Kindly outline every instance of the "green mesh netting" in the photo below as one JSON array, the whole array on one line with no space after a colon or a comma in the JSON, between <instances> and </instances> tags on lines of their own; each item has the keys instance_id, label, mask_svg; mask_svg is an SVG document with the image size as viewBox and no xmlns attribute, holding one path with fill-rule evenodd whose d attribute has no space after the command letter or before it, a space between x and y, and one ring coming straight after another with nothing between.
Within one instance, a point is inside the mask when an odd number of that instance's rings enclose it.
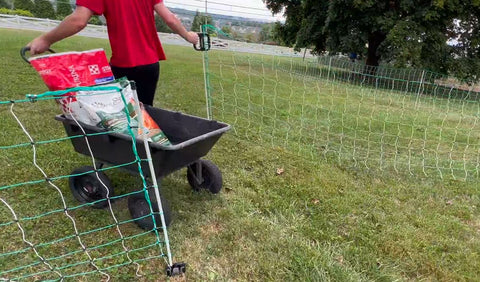
<instances>
[{"instance_id":1,"label":"green mesh netting","mask_svg":"<svg viewBox=\"0 0 480 282\"><path fill-rule=\"evenodd\" d=\"M0 136L0 220L1 236L0 267L0 280L20 280L24 279L61 281L69 278L91 280L109 280L113 277L137 277L152 273L163 275L165 267L158 267L172 264L168 238L163 219L160 227L154 219L152 230L144 230L133 224L136 219L153 218L155 214L163 215L155 204L162 201L150 199L148 189L158 189L155 178L147 182L146 173L141 168L152 160L140 158L134 132L136 128L132 126L129 109L125 107L124 113L128 121L128 136L131 140L132 159L128 162L110 166L102 166L94 159L91 143L96 138L105 138L118 133L113 131L89 132L72 116L74 126L81 129L79 134L67 136L61 122L54 120L59 107L52 101L67 92L88 91L92 94L106 95L116 92L122 93L123 104L127 104L120 87L79 87L68 91L48 92L38 95L27 95L26 100L0 101L0 116L3 124ZM70 188L73 180L83 176L90 176L82 185L88 188L89 182L98 181L105 189L104 196L81 204L71 196ZM126 198L135 195L144 195L149 208L142 217L132 219L126 205ZM82 157L72 149L72 142L79 142L88 148L90 156ZM133 174L126 174L120 169L137 167ZM110 181L115 187L114 193L106 188ZM74 174L69 173L79 167L89 167ZM93 209L100 204L105 209ZM108 173L110 179L104 177ZM118 152L112 151L112 156Z\"/></svg>"},{"instance_id":2,"label":"green mesh netting","mask_svg":"<svg viewBox=\"0 0 480 282\"><path fill-rule=\"evenodd\" d=\"M313 161L324 160L354 167L433 177L460 179L478 178L480 161L479 93L467 86L459 87L443 76L422 70L397 69L386 67L369 67L359 62L352 62L347 58L331 57L303 58L301 53L294 56L274 52L272 47L259 44L247 44L232 40L213 26L203 26L212 36L212 49L205 56L207 71L206 75L211 116L231 124L236 134L242 139L269 144Z\"/></svg>"}]
</instances>

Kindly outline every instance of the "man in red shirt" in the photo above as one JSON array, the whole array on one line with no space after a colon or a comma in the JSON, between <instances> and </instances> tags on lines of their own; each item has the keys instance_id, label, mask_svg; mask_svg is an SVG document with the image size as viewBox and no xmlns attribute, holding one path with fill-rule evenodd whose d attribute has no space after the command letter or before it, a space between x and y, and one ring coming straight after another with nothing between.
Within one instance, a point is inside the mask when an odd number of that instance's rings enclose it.
<instances>
[{"instance_id":1,"label":"man in red shirt","mask_svg":"<svg viewBox=\"0 0 480 282\"><path fill-rule=\"evenodd\" d=\"M31 48L31 55L43 53L54 43L79 32L84 28L93 15L104 15L107 21L107 25L112 54L110 62L114 74L116 78L125 77L136 82L139 101L152 106L159 75L159 61L166 59L164 52L156 31L154 15L154 10L168 26L187 41L193 44L198 43L198 35L194 32L188 32L177 17L164 5L163 0L77 0L77 6L73 13L65 18L56 28L36 38L27 45Z\"/></svg>"}]
</instances>

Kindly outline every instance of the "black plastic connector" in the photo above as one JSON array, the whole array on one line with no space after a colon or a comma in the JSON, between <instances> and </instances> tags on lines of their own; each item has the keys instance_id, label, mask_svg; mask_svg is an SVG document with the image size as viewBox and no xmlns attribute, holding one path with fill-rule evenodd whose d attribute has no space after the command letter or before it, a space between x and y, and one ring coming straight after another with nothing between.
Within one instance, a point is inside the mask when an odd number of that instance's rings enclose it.
<instances>
[{"instance_id":1,"label":"black plastic connector","mask_svg":"<svg viewBox=\"0 0 480 282\"><path fill-rule=\"evenodd\" d=\"M169 266L167 266L166 271L168 277L172 277L184 274L186 271L186 264L184 263L174 263L173 265Z\"/></svg>"},{"instance_id":2,"label":"black plastic connector","mask_svg":"<svg viewBox=\"0 0 480 282\"><path fill-rule=\"evenodd\" d=\"M197 33L199 39L198 46L195 44L193 44L194 49L197 51L209 51L211 47L211 42L210 35L207 33Z\"/></svg>"}]
</instances>

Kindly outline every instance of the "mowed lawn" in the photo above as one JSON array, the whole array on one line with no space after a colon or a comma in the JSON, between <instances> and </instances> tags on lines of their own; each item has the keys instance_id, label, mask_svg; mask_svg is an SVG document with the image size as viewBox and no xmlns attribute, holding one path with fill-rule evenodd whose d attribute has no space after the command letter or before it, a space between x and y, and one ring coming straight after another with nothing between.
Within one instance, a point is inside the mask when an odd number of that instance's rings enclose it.
<instances>
[{"instance_id":1,"label":"mowed lawn","mask_svg":"<svg viewBox=\"0 0 480 282\"><path fill-rule=\"evenodd\" d=\"M220 195L193 192L187 183L184 169L162 180L163 190L172 207L174 221L168 231L175 260L188 263L186 278L190 280L367 281L418 280L437 281L476 281L480 275L480 194L477 179L460 181L435 177L408 177L403 174L385 173L328 162L323 157L313 162L296 156L273 142L232 131L223 137L207 157L218 165L223 173L224 189ZM201 54L191 48L165 46L168 60L161 63L161 77L155 103L159 106L201 116L206 114ZM45 86L34 70L20 59L19 49L38 34L34 32L0 29L0 100L22 99L28 93L46 92ZM19 216L32 217L60 206L59 194L45 186L35 187L22 186L0 192L0 197L7 199ZM33 104L15 105L16 112L32 134L41 140L64 136L63 127L52 118L60 112L53 102L46 101ZM33 166L31 148L0 151L0 186L37 179L39 175ZM89 159L75 153L68 141L43 146L39 154L40 164L53 175L68 175L76 167L89 164ZM26 222L24 227L29 240L36 245L72 234L73 230L67 223L48 218ZM9 107L2 105L0 111L1 122L0 147L27 141L10 113ZM81 232L106 225L111 216L107 210L94 210L84 208L74 214ZM105 48L109 54L108 42L104 40L76 37L52 46L57 52ZM0 227L1 253L26 247L16 226ZM138 180L120 171L108 171L118 194L129 193L131 187L138 185ZM156 259L142 263L142 273L153 273L142 279L155 281L164 279L164 262ZM0 257L0 272L35 261L33 253L26 255ZM135 267L128 265L107 272L117 281L135 279ZM76 242L65 242L42 251L45 257L66 253ZM94 245L117 237L114 231L85 237L86 243ZM144 234L127 243L132 247L151 244L154 234ZM114 203L115 212L121 220L127 220L126 198ZM70 206L77 206L65 181L58 183ZM0 224L12 221L11 213L3 205L0 209ZM121 226L126 235L142 233L132 222ZM158 249L151 248L136 255L145 257L158 254ZM104 251L115 253L122 251L121 246L114 245ZM70 269L79 272L90 270L90 265ZM87 281L102 277L95 274L81 278ZM223 116L235 125L231 112ZM224 94L223 99L232 99L236 95ZM122 262L105 260L106 265ZM350 85L335 85L337 90ZM283 173L277 175L277 169L284 169ZM236 73L229 70L224 76ZM24 269L19 276L32 269ZM72 257L67 260L85 259Z\"/></svg>"}]
</instances>

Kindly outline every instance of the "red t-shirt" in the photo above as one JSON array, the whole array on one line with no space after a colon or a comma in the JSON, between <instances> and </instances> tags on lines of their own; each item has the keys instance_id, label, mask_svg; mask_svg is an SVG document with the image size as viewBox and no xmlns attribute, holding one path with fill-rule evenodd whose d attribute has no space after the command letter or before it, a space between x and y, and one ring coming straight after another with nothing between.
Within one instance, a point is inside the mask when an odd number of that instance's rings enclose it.
<instances>
[{"instance_id":1,"label":"red t-shirt","mask_svg":"<svg viewBox=\"0 0 480 282\"><path fill-rule=\"evenodd\" d=\"M112 51L111 65L118 67L132 67L156 63L160 60L165 60L166 57L156 31L154 15L154 6L164 0L77 0L76 5L86 7L98 15L104 15L107 21L107 25L110 43Z\"/></svg>"}]
</instances>

